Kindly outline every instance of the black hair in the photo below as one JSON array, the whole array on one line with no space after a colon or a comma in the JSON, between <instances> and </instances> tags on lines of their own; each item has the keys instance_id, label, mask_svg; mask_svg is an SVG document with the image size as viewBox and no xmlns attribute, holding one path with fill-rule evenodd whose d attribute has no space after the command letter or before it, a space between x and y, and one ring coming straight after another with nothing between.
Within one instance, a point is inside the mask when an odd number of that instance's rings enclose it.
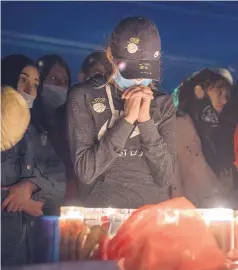
<instances>
[{"instance_id":1,"label":"black hair","mask_svg":"<svg viewBox=\"0 0 238 270\"><path fill-rule=\"evenodd\" d=\"M12 54L5 57L1 60L1 84L2 86L6 86L6 85L10 86L14 89L17 90L17 86L20 74L23 69L28 66L32 66L36 68L37 68L33 60L23 55L19 54Z\"/></svg>"},{"instance_id":2,"label":"black hair","mask_svg":"<svg viewBox=\"0 0 238 270\"><path fill-rule=\"evenodd\" d=\"M57 64L61 66L65 69L69 79L68 82L68 88L70 88L71 84L71 74L70 69L68 65L64 59L59 56L54 54L49 54L51 55L45 55L38 59L37 62L37 66L40 73L40 79L42 84L43 84L45 79L52 68L53 66ZM42 90L42 87L41 88Z\"/></svg>"},{"instance_id":3,"label":"black hair","mask_svg":"<svg viewBox=\"0 0 238 270\"><path fill-rule=\"evenodd\" d=\"M88 76L90 72L90 69L94 67L97 63L99 63L103 65L106 71L106 74L102 74L105 75L110 74L112 71L112 66L110 62L109 61L106 56L106 52L104 51L95 51L87 56L83 62L82 66L81 67L81 71Z\"/></svg>"},{"instance_id":4,"label":"black hair","mask_svg":"<svg viewBox=\"0 0 238 270\"><path fill-rule=\"evenodd\" d=\"M52 55L47 55L43 56L37 60L37 66L40 73L40 79L41 83L39 89L40 95L38 95L34 103L33 109L31 111L32 116L31 120L38 130L40 133L42 128L47 131L49 131L51 124L52 117L47 114L46 110L44 110L42 96L43 84L46 77L54 65L58 64L59 65L65 68L67 74L69 79L68 82L68 87L70 90L71 82L71 75L70 70L68 65L61 57L57 55L51 54ZM59 107L56 112L58 113L59 109Z\"/></svg>"},{"instance_id":5,"label":"black hair","mask_svg":"<svg viewBox=\"0 0 238 270\"><path fill-rule=\"evenodd\" d=\"M224 88L228 90L228 93L230 93L231 85L229 81L219 73L214 71L210 69L202 69L200 72L196 73L191 77L183 81L178 88L178 102L179 100L178 110L182 111L186 111L186 108L189 103L193 102L196 98L194 90L195 87L200 85L205 92L211 87Z\"/></svg>"}]
</instances>

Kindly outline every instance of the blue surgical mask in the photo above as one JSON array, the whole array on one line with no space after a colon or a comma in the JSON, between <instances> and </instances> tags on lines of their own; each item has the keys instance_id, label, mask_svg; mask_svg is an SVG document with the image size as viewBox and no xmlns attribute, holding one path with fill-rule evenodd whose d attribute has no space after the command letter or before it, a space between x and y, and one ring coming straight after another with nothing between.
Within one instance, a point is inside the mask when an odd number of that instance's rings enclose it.
<instances>
[{"instance_id":1,"label":"blue surgical mask","mask_svg":"<svg viewBox=\"0 0 238 270\"><path fill-rule=\"evenodd\" d=\"M126 79L122 77L119 71L117 71L113 78L115 82L123 91L127 89L132 86L137 85L142 85L147 86L153 81L150 79L143 79L139 81L138 81L135 79Z\"/></svg>"},{"instance_id":2,"label":"blue surgical mask","mask_svg":"<svg viewBox=\"0 0 238 270\"><path fill-rule=\"evenodd\" d=\"M29 109L31 109L33 106L34 100L35 102L36 97L29 94L25 92L23 92L19 93L22 95L25 100L27 104Z\"/></svg>"},{"instance_id":3,"label":"blue surgical mask","mask_svg":"<svg viewBox=\"0 0 238 270\"><path fill-rule=\"evenodd\" d=\"M66 102L67 96L67 89L64 88L59 86L44 84L43 89L42 95L43 101L45 105L48 105L53 108L56 108L62 105Z\"/></svg>"}]
</instances>

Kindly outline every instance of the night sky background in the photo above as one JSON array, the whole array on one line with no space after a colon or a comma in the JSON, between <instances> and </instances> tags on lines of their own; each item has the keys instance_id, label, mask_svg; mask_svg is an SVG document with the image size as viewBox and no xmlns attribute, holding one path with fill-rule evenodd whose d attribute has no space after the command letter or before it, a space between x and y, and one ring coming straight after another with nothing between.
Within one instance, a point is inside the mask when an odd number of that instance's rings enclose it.
<instances>
[{"instance_id":1,"label":"night sky background","mask_svg":"<svg viewBox=\"0 0 238 270\"><path fill-rule=\"evenodd\" d=\"M50 2L15 2L1 2L2 24L1 40L2 57L11 53L22 53L34 59L49 53L57 53L67 60L71 68L74 83L77 81L77 74L84 58L92 51L106 47L111 32L115 25L122 19L129 16L142 16L152 19L156 24L160 32L162 43L162 82L163 88L170 92L187 76L203 67L222 67L229 68L233 72L237 72L238 68L238 2L128 2L74 2Z\"/></svg>"}]
</instances>

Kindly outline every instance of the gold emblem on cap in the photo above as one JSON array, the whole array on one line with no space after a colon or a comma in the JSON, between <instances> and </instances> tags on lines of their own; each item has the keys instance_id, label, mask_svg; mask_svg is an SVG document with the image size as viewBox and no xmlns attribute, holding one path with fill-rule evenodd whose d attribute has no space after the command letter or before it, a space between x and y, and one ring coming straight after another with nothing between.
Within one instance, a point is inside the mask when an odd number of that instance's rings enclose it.
<instances>
[{"instance_id":1,"label":"gold emblem on cap","mask_svg":"<svg viewBox=\"0 0 238 270\"><path fill-rule=\"evenodd\" d=\"M133 37L129 39L128 43L130 43L139 44L140 40L139 38L135 38L135 36L133 39Z\"/></svg>"},{"instance_id":2,"label":"gold emblem on cap","mask_svg":"<svg viewBox=\"0 0 238 270\"><path fill-rule=\"evenodd\" d=\"M131 54L133 54L137 52L138 50L138 46L137 45L133 43L129 43L127 46L127 51Z\"/></svg>"},{"instance_id":3,"label":"gold emblem on cap","mask_svg":"<svg viewBox=\"0 0 238 270\"><path fill-rule=\"evenodd\" d=\"M130 38L127 42L127 46L126 47L127 51L131 54L134 54L135 53L139 50L138 45L140 41L140 39L135 37Z\"/></svg>"}]
</instances>

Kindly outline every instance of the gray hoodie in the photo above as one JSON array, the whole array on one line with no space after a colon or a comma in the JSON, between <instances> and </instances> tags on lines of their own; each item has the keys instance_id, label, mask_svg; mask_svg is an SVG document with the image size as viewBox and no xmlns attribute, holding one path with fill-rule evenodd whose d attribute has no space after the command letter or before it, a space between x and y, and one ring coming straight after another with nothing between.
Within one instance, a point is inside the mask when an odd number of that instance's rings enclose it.
<instances>
[{"instance_id":1,"label":"gray hoodie","mask_svg":"<svg viewBox=\"0 0 238 270\"><path fill-rule=\"evenodd\" d=\"M86 200L86 205L93 207L102 207L137 208L143 205L161 202L169 198L170 186L175 176L177 165L176 156L174 150L174 143L175 135L174 131L175 117L172 99L166 95L155 91L155 98L151 105L151 113L152 119L148 121L134 126L126 121L123 117L123 109L124 105L119 93L113 85L98 88L105 83L101 78L97 77L83 84L78 84L74 85L69 95L67 104L69 144L76 174L83 183L90 184L94 183L94 188L90 195Z\"/></svg>"}]
</instances>

